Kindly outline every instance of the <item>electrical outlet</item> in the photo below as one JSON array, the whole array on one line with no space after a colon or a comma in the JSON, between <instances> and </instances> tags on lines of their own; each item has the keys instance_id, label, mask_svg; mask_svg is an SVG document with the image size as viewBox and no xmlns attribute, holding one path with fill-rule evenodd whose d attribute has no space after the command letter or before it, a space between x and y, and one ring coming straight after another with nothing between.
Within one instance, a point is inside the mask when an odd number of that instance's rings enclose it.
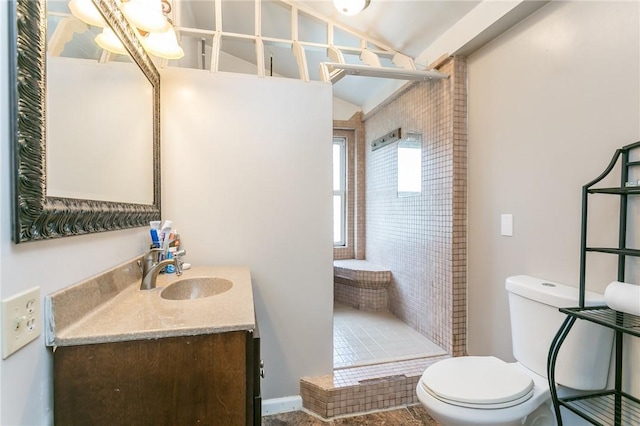
<instances>
[{"instance_id":1,"label":"electrical outlet","mask_svg":"<svg viewBox=\"0 0 640 426\"><path fill-rule=\"evenodd\" d=\"M39 336L41 332L40 297L40 287L36 287L2 301L2 358L5 359L12 354Z\"/></svg>"}]
</instances>

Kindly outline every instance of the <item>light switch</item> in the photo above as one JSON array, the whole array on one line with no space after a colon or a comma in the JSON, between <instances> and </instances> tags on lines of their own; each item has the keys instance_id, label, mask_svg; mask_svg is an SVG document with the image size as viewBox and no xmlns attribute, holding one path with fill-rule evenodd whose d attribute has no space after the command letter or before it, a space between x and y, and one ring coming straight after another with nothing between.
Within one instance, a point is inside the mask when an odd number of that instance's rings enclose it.
<instances>
[{"instance_id":1,"label":"light switch","mask_svg":"<svg viewBox=\"0 0 640 426\"><path fill-rule=\"evenodd\" d=\"M511 214L502 214L501 217L501 235L504 236L513 236L513 215Z\"/></svg>"}]
</instances>

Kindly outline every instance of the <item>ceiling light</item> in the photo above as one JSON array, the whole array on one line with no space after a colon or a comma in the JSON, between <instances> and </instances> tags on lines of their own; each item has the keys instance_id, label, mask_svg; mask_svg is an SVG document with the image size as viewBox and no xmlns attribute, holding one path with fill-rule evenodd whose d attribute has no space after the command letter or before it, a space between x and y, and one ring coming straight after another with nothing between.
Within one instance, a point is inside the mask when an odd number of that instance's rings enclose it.
<instances>
[{"instance_id":1,"label":"ceiling light","mask_svg":"<svg viewBox=\"0 0 640 426\"><path fill-rule=\"evenodd\" d=\"M334 5L339 12L343 14L348 16L352 16L357 14L362 11L369 6L371 0L333 0Z\"/></svg>"},{"instance_id":2,"label":"ceiling light","mask_svg":"<svg viewBox=\"0 0 640 426\"><path fill-rule=\"evenodd\" d=\"M106 27L106 23L98 10L92 1L93 0L71 0L68 5L69 8L73 15L82 21L90 25L101 27Z\"/></svg>"}]
</instances>

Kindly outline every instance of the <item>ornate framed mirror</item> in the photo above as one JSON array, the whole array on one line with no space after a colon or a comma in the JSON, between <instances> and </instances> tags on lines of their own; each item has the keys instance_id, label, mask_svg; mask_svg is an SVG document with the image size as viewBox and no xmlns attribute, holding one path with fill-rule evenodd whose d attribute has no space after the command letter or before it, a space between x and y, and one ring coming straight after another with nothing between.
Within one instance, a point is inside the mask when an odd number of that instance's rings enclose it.
<instances>
[{"instance_id":1,"label":"ornate framed mirror","mask_svg":"<svg viewBox=\"0 0 640 426\"><path fill-rule=\"evenodd\" d=\"M16 0L11 8L11 39L15 42L10 57L11 81L15 83L10 93L12 109L11 123L13 168L13 239L15 243L48 239L145 226L152 220L161 220L160 195L160 76L151 59L143 49L133 30L126 21L114 0L92 0L106 21L120 39L133 60L151 86L150 104L152 129L148 133L153 140L147 142L152 152L147 154L152 158L150 182L145 183L152 193L148 195L149 202L133 202L110 199L89 199L69 192L62 196L48 194L47 153L47 55L47 0ZM119 160L136 162L136 158L126 158L127 152ZM114 173L118 172L117 163L109 166ZM78 175L77 180L84 179Z\"/></svg>"}]
</instances>

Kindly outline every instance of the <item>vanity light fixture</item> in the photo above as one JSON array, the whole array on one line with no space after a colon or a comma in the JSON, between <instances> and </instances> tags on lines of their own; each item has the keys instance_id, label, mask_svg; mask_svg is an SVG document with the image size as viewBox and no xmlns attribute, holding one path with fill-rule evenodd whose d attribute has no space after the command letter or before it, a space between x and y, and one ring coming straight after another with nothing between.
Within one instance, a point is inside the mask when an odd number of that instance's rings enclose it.
<instances>
[{"instance_id":1,"label":"vanity light fixture","mask_svg":"<svg viewBox=\"0 0 640 426\"><path fill-rule=\"evenodd\" d=\"M71 0L68 4L71 13L86 24L98 27L102 27L103 31L95 37L94 41L102 48L110 52L126 55L127 51L121 41L109 27L96 7L92 0Z\"/></svg>"},{"instance_id":2,"label":"vanity light fixture","mask_svg":"<svg viewBox=\"0 0 640 426\"><path fill-rule=\"evenodd\" d=\"M72 14L79 19L87 24L99 27L106 27L107 25L102 16L92 1L93 0L72 0L67 4Z\"/></svg>"},{"instance_id":3,"label":"vanity light fixture","mask_svg":"<svg viewBox=\"0 0 640 426\"><path fill-rule=\"evenodd\" d=\"M177 42L177 38L173 24L169 16L171 12L172 8L169 0L123 0L120 6L120 8L127 19L132 25L140 30L142 45L148 53L161 58L175 60L182 58L184 56L184 52Z\"/></svg>"},{"instance_id":4,"label":"vanity light fixture","mask_svg":"<svg viewBox=\"0 0 640 426\"><path fill-rule=\"evenodd\" d=\"M160 58L176 60L184 56L184 50L179 46L173 24L169 17L171 6L169 0L125 0L117 1L123 14L133 27L138 29L137 33L145 50L149 53ZM73 15L87 24L104 28L103 32L95 38L96 43L102 48L110 52L124 55L128 54L121 42L109 28L92 0L70 0L69 7Z\"/></svg>"},{"instance_id":5,"label":"vanity light fixture","mask_svg":"<svg viewBox=\"0 0 640 426\"><path fill-rule=\"evenodd\" d=\"M95 42L101 48L110 52L119 54L123 55L127 55L128 53L121 41L116 35L110 27L105 27L102 32L95 37Z\"/></svg>"},{"instance_id":6,"label":"vanity light fixture","mask_svg":"<svg viewBox=\"0 0 640 426\"><path fill-rule=\"evenodd\" d=\"M184 52L177 42L177 37L173 26L171 26L164 32L151 32L141 40L144 48L151 54L162 58L174 60L180 59L184 56Z\"/></svg>"},{"instance_id":7,"label":"vanity light fixture","mask_svg":"<svg viewBox=\"0 0 640 426\"><path fill-rule=\"evenodd\" d=\"M131 24L135 27L146 32L163 32L169 29L171 25L167 19L164 11L170 12L171 7L168 2L160 0L129 0L121 2L120 8L123 13Z\"/></svg>"},{"instance_id":8,"label":"vanity light fixture","mask_svg":"<svg viewBox=\"0 0 640 426\"><path fill-rule=\"evenodd\" d=\"M370 3L370 0L333 0L334 5L339 12L345 15L350 16L356 15L368 7Z\"/></svg>"}]
</instances>

